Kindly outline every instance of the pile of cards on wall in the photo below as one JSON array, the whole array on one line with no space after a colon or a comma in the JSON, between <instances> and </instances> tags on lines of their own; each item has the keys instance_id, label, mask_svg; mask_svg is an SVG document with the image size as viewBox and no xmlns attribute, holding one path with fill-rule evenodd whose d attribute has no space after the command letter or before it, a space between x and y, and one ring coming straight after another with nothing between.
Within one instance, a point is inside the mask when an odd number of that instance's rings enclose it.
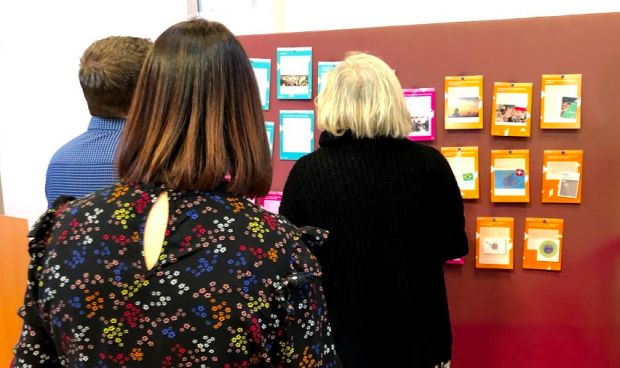
<instances>
[{"instance_id":1,"label":"pile of cards on wall","mask_svg":"<svg viewBox=\"0 0 620 368\"><path fill-rule=\"evenodd\" d=\"M441 147L441 151L450 164L464 199L480 199L480 180L490 180L491 203L530 203L530 151L526 149L490 150L491 168L479 169L479 147L462 147ZM581 74L547 74L542 76L539 129L581 129ZM530 137L532 128L532 111L533 83L494 82L492 107L486 110L490 112L491 136ZM583 157L583 150L567 149L542 151L543 160L542 175L542 203L581 204ZM466 76L445 76L444 125L445 130L462 130L483 129L483 75ZM527 218L524 245L523 268L559 271L561 266L563 219ZM513 269L514 218L478 218L476 237L476 268ZM308 100L312 98L312 47L288 47L277 49L277 98L284 100ZM315 124L313 110L281 110L279 116L279 160L296 160L314 150ZM407 107L411 115L412 128L408 138L417 141L431 141L436 139L436 102L435 87L422 88L404 88L404 95ZM250 59L258 83L263 110L269 110L272 60L268 59ZM317 66L317 95L339 61L318 61ZM277 212L282 192L272 192L268 198L262 199L260 204L266 204L272 212ZM276 126L274 122L265 122L272 156ZM463 258L448 263L463 264Z\"/></svg>"}]
</instances>

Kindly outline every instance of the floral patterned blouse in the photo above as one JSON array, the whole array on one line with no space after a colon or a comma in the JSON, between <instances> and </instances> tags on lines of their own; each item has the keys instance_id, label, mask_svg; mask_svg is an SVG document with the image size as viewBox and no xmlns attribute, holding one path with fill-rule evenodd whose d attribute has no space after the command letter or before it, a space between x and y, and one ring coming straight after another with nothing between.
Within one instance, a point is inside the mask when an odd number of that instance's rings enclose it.
<instances>
[{"instance_id":1,"label":"floral patterned blouse","mask_svg":"<svg viewBox=\"0 0 620 368\"><path fill-rule=\"evenodd\" d=\"M23 331L14 351L13 367L207 367L211 368L266 367L340 367L331 335L320 277L320 266L308 247L325 239L326 232L313 228L298 229L282 217L268 212L246 200L217 189L207 192L169 192L169 220L162 251L157 264L150 271L144 266L143 237L147 215L164 188L120 183L48 211L31 230L29 284L20 314L24 321Z\"/></svg>"}]
</instances>

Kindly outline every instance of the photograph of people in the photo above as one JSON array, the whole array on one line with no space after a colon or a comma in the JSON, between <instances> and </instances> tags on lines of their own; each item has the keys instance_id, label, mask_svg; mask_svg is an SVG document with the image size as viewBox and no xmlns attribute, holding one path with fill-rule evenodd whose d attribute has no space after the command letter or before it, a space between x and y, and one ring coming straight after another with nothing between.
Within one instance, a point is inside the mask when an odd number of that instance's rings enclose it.
<instances>
[{"instance_id":1,"label":"photograph of people","mask_svg":"<svg viewBox=\"0 0 620 368\"><path fill-rule=\"evenodd\" d=\"M295 86L308 86L308 75L282 75L280 79L281 86L288 86L286 87Z\"/></svg>"},{"instance_id":2,"label":"photograph of people","mask_svg":"<svg viewBox=\"0 0 620 368\"><path fill-rule=\"evenodd\" d=\"M430 117L428 116L414 116L416 117L412 117L412 132L417 133L423 133L427 134L430 133Z\"/></svg>"},{"instance_id":3,"label":"photograph of people","mask_svg":"<svg viewBox=\"0 0 620 368\"><path fill-rule=\"evenodd\" d=\"M527 108L513 105L503 104L496 104L496 123L525 123L528 117L527 112Z\"/></svg>"}]
</instances>

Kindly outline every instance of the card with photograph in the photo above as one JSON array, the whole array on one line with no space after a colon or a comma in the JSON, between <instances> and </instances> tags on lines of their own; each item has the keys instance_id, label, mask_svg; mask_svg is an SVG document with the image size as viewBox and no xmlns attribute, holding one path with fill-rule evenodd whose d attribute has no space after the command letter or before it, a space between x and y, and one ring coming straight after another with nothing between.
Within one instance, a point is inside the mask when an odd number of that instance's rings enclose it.
<instances>
[{"instance_id":1,"label":"card with photograph","mask_svg":"<svg viewBox=\"0 0 620 368\"><path fill-rule=\"evenodd\" d=\"M581 203L583 158L583 150L545 150L543 154L543 180L542 203L570 203L577 204Z\"/></svg>"},{"instance_id":2,"label":"card with photograph","mask_svg":"<svg viewBox=\"0 0 620 368\"><path fill-rule=\"evenodd\" d=\"M541 105L541 129L580 129L581 125L581 110L582 98L581 94L582 78L582 74L575 74L559 75L543 75L542 80Z\"/></svg>"},{"instance_id":3,"label":"card with photograph","mask_svg":"<svg viewBox=\"0 0 620 368\"><path fill-rule=\"evenodd\" d=\"M424 140L435 140L435 88L421 88L419 89L404 89L405 100L412 119L412 128L411 133L407 136L411 140L417 141Z\"/></svg>"},{"instance_id":4,"label":"card with photograph","mask_svg":"<svg viewBox=\"0 0 620 368\"><path fill-rule=\"evenodd\" d=\"M445 78L445 129L483 129L483 76L479 75L477 76L450 76Z\"/></svg>"},{"instance_id":5,"label":"card with photograph","mask_svg":"<svg viewBox=\"0 0 620 368\"><path fill-rule=\"evenodd\" d=\"M302 48L277 48L277 54L278 72L277 76L278 82L277 95L278 99L312 99L312 47L304 47Z\"/></svg>"},{"instance_id":6,"label":"card with photograph","mask_svg":"<svg viewBox=\"0 0 620 368\"><path fill-rule=\"evenodd\" d=\"M494 84L494 93L493 97L495 108L495 114L492 123L492 127L491 134L495 136L504 136L529 137L531 130L531 111L532 89L532 83L500 83L498 82Z\"/></svg>"}]
</instances>

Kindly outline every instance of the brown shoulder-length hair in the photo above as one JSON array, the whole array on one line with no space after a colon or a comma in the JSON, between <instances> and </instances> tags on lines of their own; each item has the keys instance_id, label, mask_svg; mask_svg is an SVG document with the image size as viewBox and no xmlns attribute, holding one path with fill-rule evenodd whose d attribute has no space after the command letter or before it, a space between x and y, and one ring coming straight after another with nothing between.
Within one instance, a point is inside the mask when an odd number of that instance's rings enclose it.
<instances>
[{"instance_id":1,"label":"brown shoulder-length hair","mask_svg":"<svg viewBox=\"0 0 620 368\"><path fill-rule=\"evenodd\" d=\"M222 183L227 173L231 176L226 188L227 192L246 197L259 197L267 194L271 185L272 173L271 159L257 83L247 55L236 37L222 24L201 19L176 23L158 37L146 58L138 83L130 111L116 152L120 178L126 182L165 186L173 190L210 190Z\"/></svg>"},{"instance_id":2,"label":"brown shoulder-length hair","mask_svg":"<svg viewBox=\"0 0 620 368\"><path fill-rule=\"evenodd\" d=\"M131 37L112 36L94 42L86 49L80 60L79 73L79 80L91 115L106 118L125 118L130 107L143 62L152 44L151 40L143 38Z\"/></svg>"}]
</instances>

